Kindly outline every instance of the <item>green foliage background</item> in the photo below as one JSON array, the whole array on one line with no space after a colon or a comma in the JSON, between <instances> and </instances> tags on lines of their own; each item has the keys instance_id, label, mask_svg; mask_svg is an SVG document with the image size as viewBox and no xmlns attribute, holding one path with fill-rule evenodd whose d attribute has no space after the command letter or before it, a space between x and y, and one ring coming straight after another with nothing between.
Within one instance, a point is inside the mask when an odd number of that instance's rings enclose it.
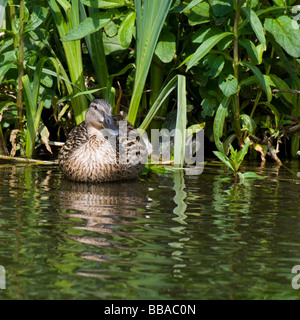
<instances>
[{"instance_id":1,"label":"green foliage background","mask_svg":"<svg viewBox=\"0 0 300 320\"><path fill-rule=\"evenodd\" d=\"M63 141L71 127L83 121L89 101L95 97L102 97L110 101L115 113L121 108L128 116L128 120L141 129L185 127L205 123L205 137L220 152L228 155L231 143L241 148L249 140L253 156L264 160L268 154L279 163L279 157L296 157L299 150L300 112L300 22L295 19L297 12L296 1L288 0L265 1L251 0L114 0L110 1L94 0L42 0L38 2L27 0L0 0L0 22L2 26L0 41L0 153L33 157L39 146L45 145L50 152L49 140ZM177 148L184 149L183 142L177 142Z\"/></svg>"}]
</instances>

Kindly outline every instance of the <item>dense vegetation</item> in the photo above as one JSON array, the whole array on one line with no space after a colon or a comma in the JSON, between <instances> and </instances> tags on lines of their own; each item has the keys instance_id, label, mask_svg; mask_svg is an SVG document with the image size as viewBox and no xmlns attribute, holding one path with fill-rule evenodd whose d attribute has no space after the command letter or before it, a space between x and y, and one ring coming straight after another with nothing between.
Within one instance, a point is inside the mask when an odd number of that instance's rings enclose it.
<instances>
[{"instance_id":1,"label":"dense vegetation","mask_svg":"<svg viewBox=\"0 0 300 320\"><path fill-rule=\"evenodd\" d=\"M51 152L50 141L63 141L70 128L82 121L89 102L94 97L102 97L110 101L115 113L122 109L129 121L142 130L164 127L170 129L191 127L193 132L205 127L206 143L225 156L230 150L239 149L249 142L252 157L264 160L267 155L279 163L281 157L296 157L299 150L300 110L300 33L296 0L275 0L271 1L245 0L115 0L108 1L95 0L0 0L0 22L2 26L0 41L0 153L33 157L36 150L46 149ZM181 158L184 143L175 138L174 157Z\"/></svg>"}]
</instances>

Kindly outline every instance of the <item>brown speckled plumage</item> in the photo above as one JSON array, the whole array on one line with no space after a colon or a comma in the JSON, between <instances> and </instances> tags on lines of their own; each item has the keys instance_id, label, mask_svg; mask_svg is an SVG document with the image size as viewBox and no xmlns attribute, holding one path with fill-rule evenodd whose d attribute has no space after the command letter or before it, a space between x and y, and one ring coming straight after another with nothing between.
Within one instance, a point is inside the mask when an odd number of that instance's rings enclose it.
<instances>
[{"instance_id":1,"label":"brown speckled plumage","mask_svg":"<svg viewBox=\"0 0 300 320\"><path fill-rule=\"evenodd\" d=\"M110 122L113 119L114 124L110 123L110 126L119 128L119 122L124 121L121 116L111 115L110 105L104 100L97 99L92 102L86 116L86 120L72 129L65 144L60 151L58 157L59 167L68 179L75 181L90 182L98 182L124 180L136 178L144 166L144 163L148 156L148 150L143 140L138 134L135 128L128 122L122 122L122 124L126 123L127 127L127 135L133 134L137 137L132 141L123 138L123 134L114 137L113 143L106 137L99 133L104 127L103 123L97 118L101 119L107 116L106 113L110 113ZM127 161L120 159L120 150L124 150ZM95 110L91 109L94 105Z\"/></svg>"}]
</instances>

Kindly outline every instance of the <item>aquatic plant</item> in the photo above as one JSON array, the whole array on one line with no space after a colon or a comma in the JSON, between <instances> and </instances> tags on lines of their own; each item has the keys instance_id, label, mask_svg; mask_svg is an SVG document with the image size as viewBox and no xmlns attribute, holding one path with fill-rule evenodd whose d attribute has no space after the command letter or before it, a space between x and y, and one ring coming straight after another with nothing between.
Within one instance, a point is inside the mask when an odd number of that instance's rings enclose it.
<instances>
[{"instance_id":1,"label":"aquatic plant","mask_svg":"<svg viewBox=\"0 0 300 320\"><path fill-rule=\"evenodd\" d=\"M12 146L18 145L19 153L32 157L32 152L41 141L40 132L45 124L54 139L63 140L60 134L61 128L67 133L71 127L83 120L88 100L93 98L92 94L109 100L115 112L119 112L121 104L127 119L143 130L166 128L170 129L206 123L206 140L214 143L218 151L227 155L230 144L234 142L242 149L245 139L249 139L264 162L268 153L279 164L283 150L287 150L286 155L295 157L299 151L300 109L300 71L299 62L300 52L299 25L293 10L296 2L292 0L270 2L251 0L192 0L182 1L116 0L112 1L92 0L42 0L37 4L30 0L15 1L0 0L0 22L6 21L1 30L0 65L0 75L1 89L0 110L2 117L0 135L1 150L5 150L12 140ZM24 81L32 86L38 62L47 57L41 73L38 99L30 100L23 85ZM30 101L36 103L34 109L38 111L44 98L45 100L38 130L26 130L32 126L29 118L31 113ZM177 139L175 154L182 154L184 139ZM29 131L33 136L29 140L33 147L26 146ZM52 117L49 124L46 117ZM17 140L15 130L19 130ZM282 148L283 141L286 147Z\"/></svg>"},{"instance_id":2,"label":"aquatic plant","mask_svg":"<svg viewBox=\"0 0 300 320\"><path fill-rule=\"evenodd\" d=\"M251 143L249 140L243 147L242 149L238 151L233 148L231 144L229 145L230 153L230 157L229 157L225 154L219 151L214 151L214 154L233 172L234 176L235 182L237 182L239 177L241 182L243 183L248 179L254 179L263 178L263 177L258 175L255 173L250 171L243 173L240 172L239 169L248 151L249 147Z\"/></svg>"}]
</instances>

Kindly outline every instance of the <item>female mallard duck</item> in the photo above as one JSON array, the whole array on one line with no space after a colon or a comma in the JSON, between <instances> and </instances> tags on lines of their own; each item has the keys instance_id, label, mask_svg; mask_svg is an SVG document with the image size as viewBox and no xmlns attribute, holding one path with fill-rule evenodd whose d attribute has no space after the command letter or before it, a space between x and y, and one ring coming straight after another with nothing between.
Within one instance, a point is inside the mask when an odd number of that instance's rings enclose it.
<instances>
[{"instance_id":1,"label":"female mallard duck","mask_svg":"<svg viewBox=\"0 0 300 320\"><path fill-rule=\"evenodd\" d=\"M129 122L122 120L121 116L112 115L111 106L107 101L100 99L92 101L86 114L84 122L73 128L68 137L66 142L59 152L58 159L59 167L68 179L75 181L90 182L98 182L124 180L136 178L146 162L148 157L148 151L145 142L140 136L137 131Z\"/></svg>"}]
</instances>

